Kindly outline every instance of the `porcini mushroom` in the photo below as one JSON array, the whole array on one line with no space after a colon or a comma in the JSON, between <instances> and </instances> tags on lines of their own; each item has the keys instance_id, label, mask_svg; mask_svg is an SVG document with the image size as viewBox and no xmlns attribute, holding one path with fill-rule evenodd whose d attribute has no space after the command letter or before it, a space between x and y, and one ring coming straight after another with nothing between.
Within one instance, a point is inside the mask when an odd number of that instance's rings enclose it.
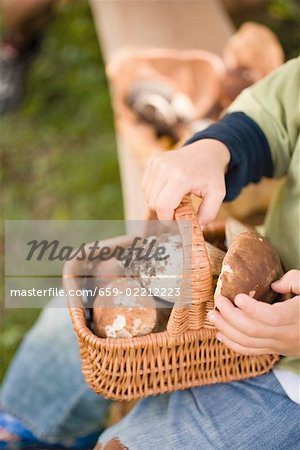
<instances>
[{"instance_id":1,"label":"porcini mushroom","mask_svg":"<svg viewBox=\"0 0 300 450\"><path fill-rule=\"evenodd\" d=\"M145 335L151 333L155 328L159 319L157 312L155 301L152 295L143 295L141 286L136 280L123 278L118 278L106 286L107 294L102 296L98 295L94 302L93 319L94 333L100 337L123 338L128 338ZM108 294L110 289L111 295Z\"/></svg>"},{"instance_id":2,"label":"porcini mushroom","mask_svg":"<svg viewBox=\"0 0 300 450\"><path fill-rule=\"evenodd\" d=\"M184 265L182 243L180 235L170 234L164 234L158 237L154 236L149 237L147 241L155 240L154 252L157 247L163 247L165 250L166 259L158 260L135 260L133 259L126 271L127 275L139 279L141 284L156 296L166 301L174 303L177 298L175 289L181 287L182 282L182 278L184 274ZM217 277L220 273L222 263L225 253L221 250L206 241L206 248L211 269L212 275Z\"/></svg>"},{"instance_id":3,"label":"porcini mushroom","mask_svg":"<svg viewBox=\"0 0 300 450\"><path fill-rule=\"evenodd\" d=\"M283 272L279 256L269 241L255 232L249 231L240 234L234 239L229 249L224 258L221 271L215 292L215 297L221 294L233 301L236 295L240 293L244 293L261 301L268 303L272 303L276 298L277 294L270 287L271 283L281 277Z\"/></svg>"}]
</instances>

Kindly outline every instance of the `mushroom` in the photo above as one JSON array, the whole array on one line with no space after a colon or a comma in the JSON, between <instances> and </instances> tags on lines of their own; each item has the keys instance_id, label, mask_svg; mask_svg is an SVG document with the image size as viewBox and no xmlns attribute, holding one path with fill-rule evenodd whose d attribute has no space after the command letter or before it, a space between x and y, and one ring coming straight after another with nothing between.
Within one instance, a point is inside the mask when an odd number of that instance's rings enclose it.
<instances>
[{"instance_id":1,"label":"mushroom","mask_svg":"<svg viewBox=\"0 0 300 450\"><path fill-rule=\"evenodd\" d=\"M152 295L142 292L142 287L136 280L123 278L118 278L106 286L107 294L103 296L98 295L94 302L93 319L94 333L100 337L123 338L128 338L145 335L150 333L162 325L162 315L156 307L155 299ZM109 288L111 290L112 296L107 293Z\"/></svg>"},{"instance_id":2,"label":"mushroom","mask_svg":"<svg viewBox=\"0 0 300 450\"><path fill-rule=\"evenodd\" d=\"M175 288L181 288L182 280L184 269L182 242L180 235L168 234L164 234L158 237L154 236L149 237L147 241L155 240L154 252L157 247L164 247L167 258L162 260L137 260L133 259L128 268L125 269L126 275L139 279L141 284L156 296L166 301L174 303L177 299ZM220 274L222 263L225 253L210 243L206 242L206 248L211 269L212 275L217 276Z\"/></svg>"},{"instance_id":3,"label":"mushroom","mask_svg":"<svg viewBox=\"0 0 300 450\"><path fill-rule=\"evenodd\" d=\"M229 249L224 258L221 271L215 292L215 297L221 294L229 299L233 302L236 295L240 293L244 293L261 301L268 303L272 303L276 298L277 294L270 287L271 283L281 277L283 272L279 256L268 240L264 238L255 232L249 231L240 234L234 239Z\"/></svg>"},{"instance_id":4,"label":"mushroom","mask_svg":"<svg viewBox=\"0 0 300 450\"><path fill-rule=\"evenodd\" d=\"M103 287L117 278L121 277L124 273L123 265L116 258L112 258L105 261L101 261L94 266L91 272L93 283L93 285L98 287Z\"/></svg>"},{"instance_id":5,"label":"mushroom","mask_svg":"<svg viewBox=\"0 0 300 450\"><path fill-rule=\"evenodd\" d=\"M180 122L182 123L191 122L196 114L195 108L190 98L182 92L178 92L173 86L154 80L141 80L134 83L131 90L127 96L126 101L127 105L134 111L141 120L153 126L155 130L157 137L165 136L169 136L176 142L179 140L177 126Z\"/></svg>"}]
</instances>

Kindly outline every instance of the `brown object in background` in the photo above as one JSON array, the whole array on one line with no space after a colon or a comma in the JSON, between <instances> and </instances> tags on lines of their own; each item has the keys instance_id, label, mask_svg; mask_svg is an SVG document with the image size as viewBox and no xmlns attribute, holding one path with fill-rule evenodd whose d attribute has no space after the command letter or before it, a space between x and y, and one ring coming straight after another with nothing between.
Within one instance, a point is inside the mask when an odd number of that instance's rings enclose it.
<instances>
[{"instance_id":1,"label":"brown object in background","mask_svg":"<svg viewBox=\"0 0 300 450\"><path fill-rule=\"evenodd\" d=\"M270 29L263 25L252 22L245 22L239 29L227 42L224 50L223 57L226 66L228 70L235 70L239 68L251 70L251 76L254 81L259 80L269 73L282 65L284 61L284 53L281 45L277 37Z\"/></svg>"},{"instance_id":2,"label":"brown object in background","mask_svg":"<svg viewBox=\"0 0 300 450\"><path fill-rule=\"evenodd\" d=\"M222 204L217 217L217 220L224 220L229 217L233 217L248 224L259 225L263 223L266 212L272 197L277 190L282 180L274 179L268 179L264 178L257 184L251 184L243 189L239 196L234 201Z\"/></svg>"},{"instance_id":3,"label":"brown object in background","mask_svg":"<svg viewBox=\"0 0 300 450\"><path fill-rule=\"evenodd\" d=\"M272 197L279 187L282 180L263 178L258 184L251 184L244 188L237 198L233 201L229 202L225 202L221 205L215 221L224 221L229 218L235 217L234 218L246 224L255 225L260 225L263 223L266 212ZM196 211L199 207L202 200L192 194L193 204Z\"/></svg>"},{"instance_id":4,"label":"brown object in background","mask_svg":"<svg viewBox=\"0 0 300 450\"><path fill-rule=\"evenodd\" d=\"M284 60L284 54L283 49L277 37L270 29L263 25L252 22L245 22L239 29L227 42L224 49L223 58L227 71L223 79L220 99L220 103L223 109L227 108L242 91L244 89L250 86L283 64Z\"/></svg>"},{"instance_id":5,"label":"brown object in background","mask_svg":"<svg viewBox=\"0 0 300 450\"><path fill-rule=\"evenodd\" d=\"M9 37L9 41L13 42L17 47L22 50L34 39L42 33L54 17L59 0L0 0L0 15L2 19L2 24L6 31Z\"/></svg>"},{"instance_id":6,"label":"brown object in background","mask_svg":"<svg viewBox=\"0 0 300 450\"><path fill-rule=\"evenodd\" d=\"M225 75L222 82L222 87L220 97L220 103L223 109L227 108L244 89L252 85L257 81L255 72L254 74L251 69L243 67L236 67L238 68L228 70Z\"/></svg>"},{"instance_id":7,"label":"brown object in background","mask_svg":"<svg viewBox=\"0 0 300 450\"><path fill-rule=\"evenodd\" d=\"M270 0L222 0L222 2L230 15L235 18L249 14L252 12L262 11L268 5L269 1Z\"/></svg>"},{"instance_id":8,"label":"brown object in background","mask_svg":"<svg viewBox=\"0 0 300 450\"><path fill-rule=\"evenodd\" d=\"M235 238L242 233L249 231L256 231L251 227L233 218L230 218L225 221L225 241L227 249L230 248L231 245Z\"/></svg>"},{"instance_id":9,"label":"brown object in background","mask_svg":"<svg viewBox=\"0 0 300 450\"><path fill-rule=\"evenodd\" d=\"M223 261L222 270L217 285L215 293L215 297L221 294L233 301L237 294L243 293L267 303L273 303L278 294L271 289L271 283L278 279L283 275L283 271L279 257L272 245L267 240L257 233L252 231L239 234L234 240L228 250Z\"/></svg>"}]
</instances>

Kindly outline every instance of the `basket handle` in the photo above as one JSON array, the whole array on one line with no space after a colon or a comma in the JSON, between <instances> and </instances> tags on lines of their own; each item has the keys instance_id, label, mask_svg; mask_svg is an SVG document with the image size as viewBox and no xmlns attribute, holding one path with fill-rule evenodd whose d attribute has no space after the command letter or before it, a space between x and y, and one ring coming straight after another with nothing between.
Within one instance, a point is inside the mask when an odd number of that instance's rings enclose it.
<instances>
[{"instance_id":1,"label":"basket handle","mask_svg":"<svg viewBox=\"0 0 300 450\"><path fill-rule=\"evenodd\" d=\"M188 330L199 330L205 325L210 326L206 318L208 310L213 308L214 304L213 295L213 282L212 275L203 235L198 220L197 215L193 207L190 195L184 197L181 203L175 211L175 219L178 225L182 240L184 260L184 274L190 274L188 277L184 276L182 280L181 293L180 302L181 306L174 305L168 322L167 329L171 337L175 337Z\"/></svg>"}]
</instances>

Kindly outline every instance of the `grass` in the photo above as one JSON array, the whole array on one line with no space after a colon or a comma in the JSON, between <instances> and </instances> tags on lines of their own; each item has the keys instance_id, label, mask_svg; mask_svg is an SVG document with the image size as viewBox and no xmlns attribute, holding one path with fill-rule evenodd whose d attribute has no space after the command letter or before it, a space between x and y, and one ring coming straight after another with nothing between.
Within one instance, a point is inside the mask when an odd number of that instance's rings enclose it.
<instances>
[{"instance_id":1,"label":"grass","mask_svg":"<svg viewBox=\"0 0 300 450\"><path fill-rule=\"evenodd\" d=\"M107 83L93 23L87 2L73 2L73 4L62 7L56 19L47 30L42 46L42 51L30 70L24 103L20 110L1 118L1 129L2 207L5 219L122 219L122 203L112 113ZM270 26L279 36L289 58L299 53L299 35L300 13L295 0L271 0L267 16L258 19ZM1 329L0 345L1 349L0 380L23 336L39 314L39 310L5 310L1 309Z\"/></svg>"}]
</instances>

